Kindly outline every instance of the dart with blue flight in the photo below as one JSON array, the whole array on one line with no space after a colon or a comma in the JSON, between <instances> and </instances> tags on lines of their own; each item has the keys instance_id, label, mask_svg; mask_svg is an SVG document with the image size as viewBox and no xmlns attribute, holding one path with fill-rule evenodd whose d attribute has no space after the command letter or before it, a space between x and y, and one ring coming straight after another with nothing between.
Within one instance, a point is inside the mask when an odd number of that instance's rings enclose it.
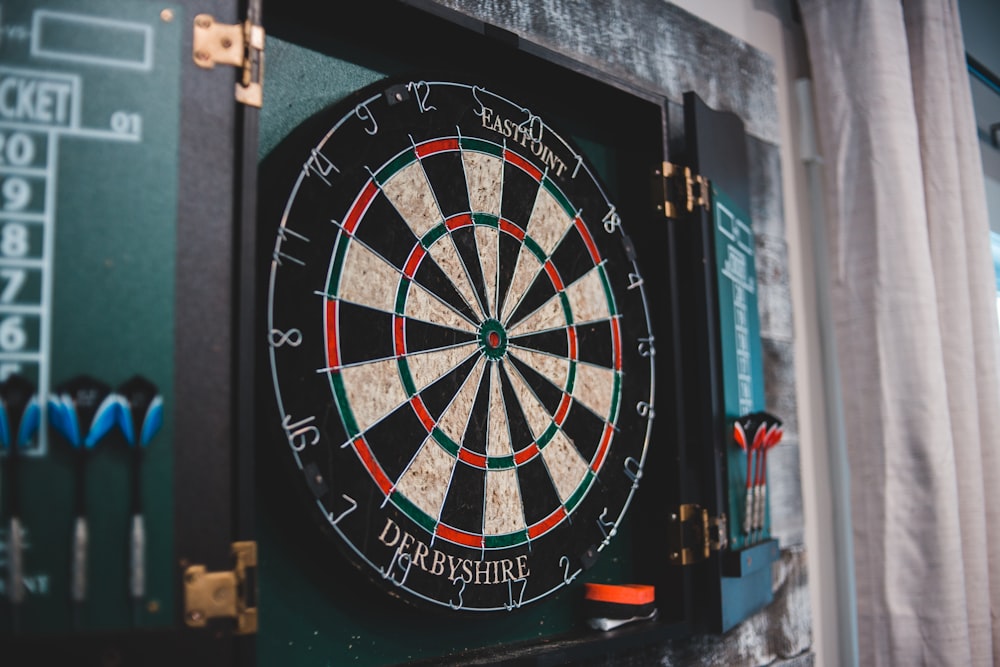
<instances>
[{"instance_id":1,"label":"dart with blue flight","mask_svg":"<svg viewBox=\"0 0 1000 667\"><path fill-rule=\"evenodd\" d=\"M79 625L81 608L87 594L87 566L88 532L86 490L86 465L89 453L116 423L117 402L108 385L89 376L83 375L74 378L56 388L49 401L49 422L74 450L76 479L71 566L71 600L74 604L74 621Z\"/></svg>"},{"instance_id":2,"label":"dart with blue flight","mask_svg":"<svg viewBox=\"0 0 1000 667\"><path fill-rule=\"evenodd\" d=\"M18 466L22 450L28 447L39 427L40 413L34 384L25 377L14 374L0 384L0 446L6 453L6 494L5 503L8 519L7 560L7 596L11 607L13 625L17 629L19 605L24 602L24 535L20 517L20 499Z\"/></svg>"},{"instance_id":3,"label":"dart with blue flight","mask_svg":"<svg viewBox=\"0 0 1000 667\"><path fill-rule=\"evenodd\" d=\"M129 592L133 605L133 615L137 618L141 601L145 595L145 529L142 500L141 481L141 467L144 450L163 425L163 401L155 384L141 376L135 376L117 388L117 421L131 452L132 470L131 520L129 552L130 560Z\"/></svg>"}]
</instances>

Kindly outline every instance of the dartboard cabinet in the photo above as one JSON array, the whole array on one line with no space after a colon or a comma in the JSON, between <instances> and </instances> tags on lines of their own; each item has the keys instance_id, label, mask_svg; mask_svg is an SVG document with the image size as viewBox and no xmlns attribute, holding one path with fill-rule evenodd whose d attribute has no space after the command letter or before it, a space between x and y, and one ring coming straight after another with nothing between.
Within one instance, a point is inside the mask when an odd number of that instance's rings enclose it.
<instances>
[{"instance_id":1,"label":"dartboard cabinet","mask_svg":"<svg viewBox=\"0 0 1000 667\"><path fill-rule=\"evenodd\" d=\"M140 49L86 56L81 68L104 66L153 73L176 109L154 129L154 114L111 113L115 140L176 142L176 182L166 182L177 208L171 243L150 248L170 257L172 313L120 326L101 340L118 351L148 345L151 331L173 332L167 380L125 383L113 392L92 378L61 385L49 405L53 454L17 456L24 480L67 465L73 420L84 396L110 396L105 431L99 406L79 450L110 437L91 454L89 494L133 496L127 537L91 510L97 544L61 529L84 514L67 501L66 516L24 519L60 528L32 533L45 545L27 547L5 590L22 590L40 551L66 554L74 576L52 578L53 592L8 598L0 634L17 661L74 655L126 664L305 664L317 656L371 665L542 660L572 662L641 649L674 637L727 630L771 600L770 565L777 555L754 454L778 427L734 439L764 407L745 135L736 115L711 110L692 93L676 100L435 3L384 1L329 8L298 2L239 10L234 2L185 2L149 12L144 4L98 20L40 3L27 18L55 45L67 25L151 40L184 54L182 65L163 69ZM585 627L597 607L583 603L587 584L655 587L655 603L643 620L603 633ZM156 496L110 471L125 450ZM0 74L25 78L52 47L40 37L21 69ZM154 169L143 166L141 187L158 193ZM232 43L242 51L233 97ZM19 495L30 508L40 493L34 483ZM98 572L81 598L79 572ZM80 253L114 263L84 241Z\"/></svg>"}]
</instances>

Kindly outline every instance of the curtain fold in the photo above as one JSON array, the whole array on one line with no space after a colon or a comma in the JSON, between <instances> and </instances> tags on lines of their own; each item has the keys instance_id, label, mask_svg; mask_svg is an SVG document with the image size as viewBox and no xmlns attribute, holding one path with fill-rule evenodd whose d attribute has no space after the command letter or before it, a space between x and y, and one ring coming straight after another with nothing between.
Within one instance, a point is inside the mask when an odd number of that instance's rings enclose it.
<instances>
[{"instance_id":1,"label":"curtain fold","mask_svg":"<svg viewBox=\"0 0 1000 667\"><path fill-rule=\"evenodd\" d=\"M982 174L957 7L949 0L866 1L862 0L801 0L816 94L817 125L825 166L834 332L840 366L852 492L860 661L864 665L982 665L1000 663L1000 629L992 604L1000 599L1000 570L991 579L990 564L1000 565L1000 491L993 482L1000 473L1000 371L993 273Z\"/></svg>"}]
</instances>

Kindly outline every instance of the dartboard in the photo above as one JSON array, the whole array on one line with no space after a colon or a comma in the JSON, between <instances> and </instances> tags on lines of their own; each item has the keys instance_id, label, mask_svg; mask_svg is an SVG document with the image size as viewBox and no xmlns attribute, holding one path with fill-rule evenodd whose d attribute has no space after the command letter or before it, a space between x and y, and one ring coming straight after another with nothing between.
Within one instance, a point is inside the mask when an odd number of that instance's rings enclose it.
<instances>
[{"instance_id":1,"label":"dartboard","mask_svg":"<svg viewBox=\"0 0 1000 667\"><path fill-rule=\"evenodd\" d=\"M616 205L609 200L586 157L528 108L477 85L437 81L385 81L303 122L266 161L260 184L270 202L263 214L276 229L268 288L267 335L276 404L276 445L286 451L305 493L304 511L315 514L346 557L392 594L412 602L470 611L510 610L550 595L592 564L615 535L640 479L653 415L653 344L642 277Z\"/></svg>"}]
</instances>

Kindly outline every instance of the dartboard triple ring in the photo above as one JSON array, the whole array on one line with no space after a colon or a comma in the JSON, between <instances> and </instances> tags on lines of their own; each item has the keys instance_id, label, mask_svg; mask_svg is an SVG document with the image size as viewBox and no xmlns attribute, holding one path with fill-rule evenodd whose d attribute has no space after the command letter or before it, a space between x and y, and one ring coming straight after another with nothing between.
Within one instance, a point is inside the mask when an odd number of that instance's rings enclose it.
<instances>
[{"instance_id":1,"label":"dartboard triple ring","mask_svg":"<svg viewBox=\"0 0 1000 667\"><path fill-rule=\"evenodd\" d=\"M268 342L278 413L287 448L305 485L307 502L351 560L390 591L410 601L472 611L511 610L555 592L591 565L616 533L641 476L653 413L653 342L643 281L619 216L585 158L530 110L478 86L451 82L381 82L307 121L265 162L260 188L271 188L277 225L268 296Z\"/></svg>"}]
</instances>

